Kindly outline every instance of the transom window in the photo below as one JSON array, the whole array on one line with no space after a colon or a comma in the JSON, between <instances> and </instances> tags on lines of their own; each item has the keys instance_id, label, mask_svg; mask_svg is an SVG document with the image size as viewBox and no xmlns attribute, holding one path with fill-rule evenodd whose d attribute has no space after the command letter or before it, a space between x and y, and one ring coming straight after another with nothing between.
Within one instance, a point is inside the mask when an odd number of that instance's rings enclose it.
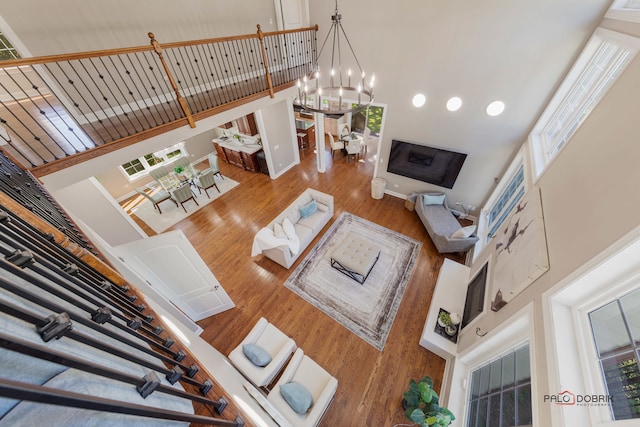
<instances>
[{"instance_id":1,"label":"transom window","mask_svg":"<svg viewBox=\"0 0 640 427\"><path fill-rule=\"evenodd\" d=\"M529 348L528 343L502 357L475 370L471 374L471 384L468 405L467 427L503 427L527 425L532 424L531 383Z\"/></svg>"},{"instance_id":2,"label":"transom window","mask_svg":"<svg viewBox=\"0 0 640 427\"><path fill-rule=\"evenodd\" d=\"M178 158L189 155L182 142L153 153L150 153L122 164L120 168L125 174L130 181L134 180L146 174L151 170Z\"/></svg>"},{"instance_id":3,"label":"transom window","mask_svg":"<svg viewBox=\"0 0 640 427\"><path fill-rule=\"evenodd\" d=\"M494 236L500 226L504 221L520 199L522 198L525 192L524 173L524 165L520 165L517 171L511 179L489 212L488 226L489 231L487 240Z\"/></svg>"},{"instance_id":4,"label":"transom window","mask_svg":"<svg viewBox=\"0 0 640 427\"><path fill-rule=\"evenodd\" d=\"M598 28L540 118L530 136L532 147L535 173L538 177L546 167L572 137L589 115L595 108L635 56L640 46L640 39L612 31Z\"/></svg>"},{"instance_id":5,"label":"transom window","mask_svg":"<svg viewBox=\"0 0 640 427\"><path fill-rule=\"evenodd\" d=\"M16 50L6 37L1 31L0 33L0 60L7 60L20 59L20 56Z\"/></svg>"},{"instance_id":6,"label":"transom window","mask_svg":"<svg viewBox=\"0 0 640 427\"><path fill-rule=\"evenodd\" d=\"M640 418L640 371L638 363L640 356L640 289L609 303L589 313L589 318L601 368L603 377L608 393L611 398L611 409L613 420Z\"/></svg>"}]
</instances>

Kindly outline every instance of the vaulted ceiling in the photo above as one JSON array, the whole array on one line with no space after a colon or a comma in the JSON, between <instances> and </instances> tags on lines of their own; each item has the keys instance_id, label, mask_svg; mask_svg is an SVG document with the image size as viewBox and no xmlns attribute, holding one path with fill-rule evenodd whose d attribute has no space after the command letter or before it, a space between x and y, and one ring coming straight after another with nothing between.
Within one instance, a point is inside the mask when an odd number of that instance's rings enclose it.
<instances>
[{"instance_id":1,"label":"vaulted ceiling","mask_svg":"<svg viewBox=\"0 0 640 427\"><path fill-rule=\"evenodd\" d=\"M468 153L468 158L456 184L450 192L456 200L479 206L490 192L494 182L526 138L536 120L610 6L611 0L397 0L392 2L375 0L342 0L339 4L344 26L364 68L376 74L376 101L387 106L379 172L384 177L390 140L396 138ZM257 22L266 30L275 30L275 9L273 0L193 0L186 3L167 0L126 1L64 0L53 3L46 0L0 1L0 15L34 55L99 49L146 44L145 33L152 30L162 42L255 32ZM324 39L336 4L331 0L308 0L311 24L319 24L318 40ZM425 188L425 184L397 176L387 176L394 191L405 194ZM489 117L485 112L486 104L501 99L506 105L505 113L497 117ZM453 95L463 99L462 109L453 113L446 110L445 103ZM411 98L418 92L426 94L427 102L421 109L411 106Z\"/></svg>"},{"instance_id":2,"label":"vaulted ceiling","mask_svg":"<svg viewBox=\"0 0 640 427\"><path fill-rule=\"evenodd\" d=\"M392 137L461 151L470 154L453 191L460 199L477 205L484 198L510 158L526 139L532 127L610 5L610 0L487 0L483 1L457 0L399 0L391 2L375 1L339 1L342 23L364 68L376 74L376 101L387 104L388 108L384 139L387 145ZM336 2L311 0L310 5L311 22L320 24L319 37L324 38ZM489 117L485 112L486 105L495 100L502 100L506 105L505 113L497 117ZM453 96L462 97L463 104L460 110L452 113L445 108L446 101ZM426 94L427 102L423 108L414 108L411 103L413 95L420 92ZM415 184L398 180L407 193ZM387 169L384 158L382 170Z\"/></svg>"}]
</instances>

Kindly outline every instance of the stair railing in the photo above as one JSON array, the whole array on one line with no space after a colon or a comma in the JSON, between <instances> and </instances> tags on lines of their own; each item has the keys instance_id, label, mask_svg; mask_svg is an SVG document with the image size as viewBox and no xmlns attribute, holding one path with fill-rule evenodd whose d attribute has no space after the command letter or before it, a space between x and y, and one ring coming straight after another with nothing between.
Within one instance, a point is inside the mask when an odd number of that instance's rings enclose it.
<instances>
[{"instance_id":1,"label":"stair railing","mask_svg":"<svg viewBox=\"0 0 640 427\"><path fill-rule=\"evenodd\" d=\"M316 27L263 33L258 25L257 34L162 44L149 32L150 45L144 46L13 60L0 62L0 142L10 155L38 177L185 125L195 127L198 120L265 96L273 97L275 92L292 86L297 79L311 74L316 55Z\"/></svg>"}]
</instances>

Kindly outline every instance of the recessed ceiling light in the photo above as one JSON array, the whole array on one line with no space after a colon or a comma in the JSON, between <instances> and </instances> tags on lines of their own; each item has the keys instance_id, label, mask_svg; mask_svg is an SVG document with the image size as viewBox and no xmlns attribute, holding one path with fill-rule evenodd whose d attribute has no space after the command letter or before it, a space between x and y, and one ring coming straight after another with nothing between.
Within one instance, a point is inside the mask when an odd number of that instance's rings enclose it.
<instances>
[{"instance_id":1,"label":"recessed ceiling light","mask_svg":"<svg viewBox=\"0 0 640 427\"><path fill-rule=\"evenodd\" d=\"M419 93L415 95L414 96L412 100L413 106L418 108L424 106L426 102L426 97L424 94L420 93Z\"/></svg>"},{"instance_id":2,"label":"recessed ceiling light","mask_svg":"<svg viewBox=\"0 0 640 427\"><path fill-rule=\"evenodd\" d=\"M460 97L452 97L447 101L446 106L448 110L452 112L456 111L460 109L462 105L462 101Z\"/></svg>"},{"instance_id":3,"label":"recessed ceiling light","mask_svg":"<svg viewBox=\"0 0 640 427\"><path fill-rule=\"evenodd\" d=\"M486 109L486 113L490 116L497 116L501 114L504 110L505 106L504 102L500 101L494 101L488 105Z\"/></svg>"}]
</instances>

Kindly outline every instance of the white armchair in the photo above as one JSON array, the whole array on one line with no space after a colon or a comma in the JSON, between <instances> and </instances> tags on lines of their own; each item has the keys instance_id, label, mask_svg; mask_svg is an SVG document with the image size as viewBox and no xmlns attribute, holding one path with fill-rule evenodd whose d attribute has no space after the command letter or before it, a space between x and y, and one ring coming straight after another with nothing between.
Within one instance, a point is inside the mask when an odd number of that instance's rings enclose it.
<instances>
[{"instance_id":1,"label":"white armchair","mask_svg":"<svg viewBox=\"0 0 640 427\"><path fill-rule=\"evenodd\" d=\"M249 380L258 387L262 387L266 386L272 382L278 372L280 372L291 355L297 347L294 341L265 319L261 317L245 339L229 354L229 358L235 367ZM244 354L243 347L246 344L255 344L261 347L271 356L271 360L266 366L262 367L256 365Z\"/></svg>"},{"instance_id":2,"label":"white armchair","mask_svg":"<svg viewBox=\"0 0 640 427\"><path fill-rule=\"evenodd\" d=\"M304 354L302 349L297 349L288 365L275 386L268 394L267 399L291 424L297 427L313 427L317 426L329 405L337 389L338 381L313 360ZM283 397L280 391L280 386L294 381L299 383L311 393L314 402L307 413L301 414L295 412Z\"/></svg>"}]
</instances>

